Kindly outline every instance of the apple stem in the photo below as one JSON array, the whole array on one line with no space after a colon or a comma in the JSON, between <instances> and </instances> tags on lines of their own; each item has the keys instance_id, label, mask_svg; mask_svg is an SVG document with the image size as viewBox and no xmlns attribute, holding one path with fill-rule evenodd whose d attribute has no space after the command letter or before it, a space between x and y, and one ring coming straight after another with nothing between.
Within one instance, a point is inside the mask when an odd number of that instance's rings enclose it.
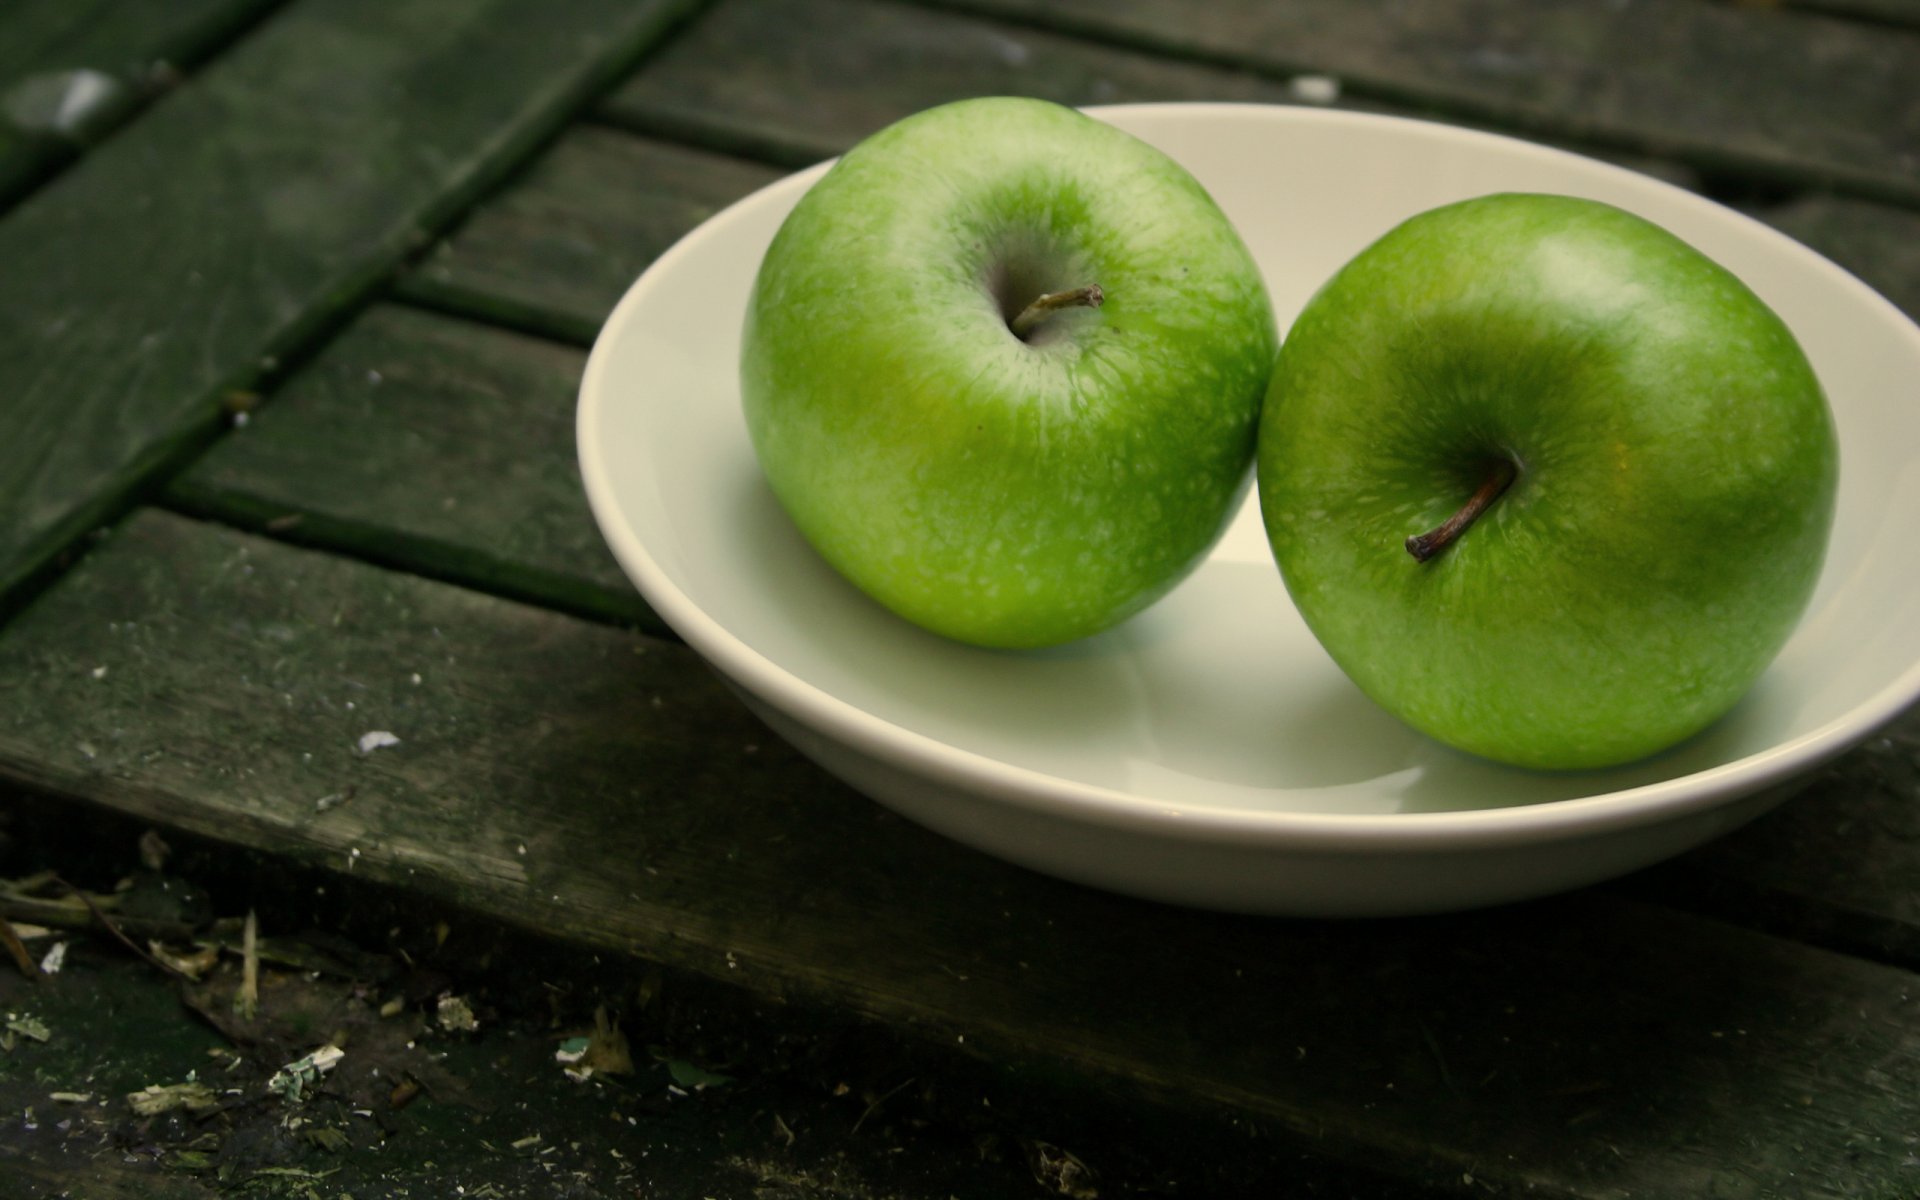
<instances>
[{"instance_id":1,"label":"apple stem","mask_svg":"<svg viewBox=\"0 0 1920 1200\"><path fill-rule=\"evenodd\" d=\"M1097 283L1082 287L1041 295L1013 318L1009 325L1011 332L1023 340L1035 325L1060 309L1074 307L1100 308L1104 301L1104 291Z\"/></svg>"},{"instance_id":2,"label":"apple stem","mask_svg":"<svg viewBox=\"0 0 1920 1200\"><path fill-rule=\"evenodd\" d=\"M1418 561L1424 563L1437 555L1454 541L1504 493L1517 476L1517 466L1505 457L1493 460L1487 475L1473 494L1461 508L1434 529L1408 538L1405 543L1406 550Z\"/></svg>"}]
</instances>

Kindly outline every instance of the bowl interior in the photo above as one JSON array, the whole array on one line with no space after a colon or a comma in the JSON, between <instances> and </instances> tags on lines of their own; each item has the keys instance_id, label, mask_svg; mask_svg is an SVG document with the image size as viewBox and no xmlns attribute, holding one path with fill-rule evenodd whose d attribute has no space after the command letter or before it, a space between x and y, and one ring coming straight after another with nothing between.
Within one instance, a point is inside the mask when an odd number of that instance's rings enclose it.
<instances>
[{"instance_id":1,"label":"bowl interior","mask_svg":"<svg viewBox=\"0 0 1920 1200\"><path fill-rule=\"evenodd\" d=\"M1426 123L1313 110L1224 105L1152 105L1094 111L1171 153L1201 179L1242 232L1266 276L1283 332L1313 291L1352 255L1406 216L1454 200L1500 190L1557 191L1612 202L1664 225L1740 275L1795 329L1827 388L1841 434L1842 480L1834 538L1816 599L1789 644L1740 708L1703 735L1650 761L1602 772L1543 774L1506 769L1452 752L1407 729L1368 702L1326 657L1294 611L1272 562L1252 497L1206 564L1162 603L1118 629L1070 647L1019 655L964 647L918 631L865 599L806 547L761 479L740 415L736 376L741 319L757 264L781 220L820 167L745 199L690 235L637 282L604 329L583 385L580 433L583 470L596 513L615 552L662 616L729 677L793 716L878 753L957 763L1002 782L1076 786L1147 811L1360 814L1461 811L1560 801L1664 784L1663 795L1755 788L1864 736L1914 696L1920 627L1904 610L1920 581L1907 529L1920 505L1920 407L1910 401L1920 370L1920 333L1896 309L1826 260L1756 223L1678 189L1619 168L1520 142Z\"/></svg>"}]
</instances>

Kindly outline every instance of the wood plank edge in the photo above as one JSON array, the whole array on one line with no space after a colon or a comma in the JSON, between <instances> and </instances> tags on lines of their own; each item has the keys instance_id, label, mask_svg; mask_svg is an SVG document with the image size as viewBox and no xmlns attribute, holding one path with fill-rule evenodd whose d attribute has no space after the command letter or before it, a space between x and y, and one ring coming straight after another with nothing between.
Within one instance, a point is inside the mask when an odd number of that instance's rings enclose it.
<instances>
[{"instance_id":1,"label":"wood plank edge","mask_svg":"<svg viewBox=\"0 0 1920 1200\"><path fill-rule=\"evenodd\" d=\"M165 422L165 430L117 466L114 475L91 496L45 528L10 558L0 558L0 625L74 561L84 541L127 515L142 497L160 489L165 481L183 472L225 432L230 416L228 397L262 392L313 355L345 324L386 273L389 265L369 266L334 294L333 303L319 305L289 324L257 360L237 366L204 395L183 406ZM419 239L408 237L405 244L413 246Z\"/></svg>"},{"instance_id":2,"label":"wood plank edge","mask_svg":"<svg viewBox=\"0 0 1920 1200\"><path fill-rule=\"evenodd\" d=\"M1681 873L1681 868L1657 868L1607 885L1608 890L1623 897L1717 921L1776 938L1920 974L1920 924L1709 868Z\"/></svg>"},{"instance_id":3,"label":"wood plank edge","mask_svg":"<svg viewBox=\"0 0 1920 1200\"><path fill-rule=\"evenodd\" d=\"M468 178L426 207L404 253L415 254L451 230L452 223L475 204L497 190L561 135L572 119L612 89L650 54L717 0L661 0L648 19L633 29L619 47L608 51L574 82L547 97L544 110L492 145L490 155ZM401 265L400 257L382 266L381 274Z\"/></svg>"},{"instance_id":4,"label":"wood plank edge","mask_svg":"<svg viewBox=\"0 0 1920 1200\"><path fill-rule=\"evenodd\" d=\"M1465 1147L1431 1148L1407 1127L1387 1137L1371 1134L1349 1105L1332 1124L1310 1098L1267 1095L1260 1079L1221 1082L1211 1059L1170 1066L1140 1061L1139 1043L1080 1036L1071 1023L1045 1022L1022 1037L1027 1020L1018 1013L995 1020L964 988L944 987L928 992L876 985L875 974L860 956L809 957L794 949L792 932L779 921L736 921L725 910L689 913L670 890L652 902L632 893L617 935L608 929L604 906L567 901L561 894L532 886L506 839L471 854L445 855L435 842L403 829L386 841L370 817L328 818L271 781L252 783L244 772L218 797L206 795L188 779L160 788L131 775L74 761L50 763L42 748L13 741L0 750L0 778L13 774L34 790L80 799L261 852L276 853L349 876L410 886L518 928L547 931L553 938L686 968L713 978L740 981L774 997L791 994L897 1026L959 1035L990 1046L1011 1045L1071 1069L1142 1086L1163 1087L1194 1101L1248 1112L1286 1131L1290 1139L1419 1174L1480 1171ZM1887 983L1887 968L1839 961L1834 956L1757 934L1729 930L1713 939L1742 946L1736 958L1767 960L1786 954L1834 961L1804 964L1809 979L1823 972ZM1643 903L1606 897L1600 929L1660 929L1704 923ZM1526 1161L1501 1165L1507 1181L1561 1195L1618 1195L1555 1182L1551 1163L1530 1154ZM524 622L540 615L497 611L485 620ZM241 538L207 529L200 534L231 543Z\"/></svg>"},{"instance_id":5,"label":"wood plank edge","mask_svg":"<svg viewBox=\"0 0 1920 1200\"><path fill-rule=\"evenodd\" d=\"M533 569L452 544L271 503L254 495L181 479L169 485L159 500L162 507L177 514L434 581L678 643L680 637L635 594L602 587L573 577ZM1658 868L1599 885L1599 890L1633 901L1676 910L1759 934L1907 971L1920 972L1920 924L1718 871L1677 874L1676 869Z\"/></svg>"},{"instance_id":6,"label":"wood plank edge","mask_svg":"<svg viewBox=\"0 0 1920 1200\"><path fill-rule=\"evenodd\" d=\"M1526 1169L1508 1173L1490 1169L1468 1148L1438 1148L1421 1142L1348 1144L1312 1111L1294 1108L1259 1093L1150 1069L1140 1060L1084 1047L1038 1047L1009 1030L985 1028L965 1013L919 1006L862 986L857 972L840 963L825 971L786 956L779 947L730 944L723 931L686 926L683 914L662 909L656 922L664 932L649 946L592 938L587 928L572 923L561 933L537 914L475 900L435 870L417 873L404 862L308 823L284 822L228 810L201 814L187 799L111 776L46 770L46 764L0 755L0 778L57 803L69 803L319 870L335 877L406 890L427 900L548 942L561 940L600 954L618 955L777 1003L871 1021L921 1042L991 1065L1008 1066L1112 1098L1115 1088L1189 1118L1266 1121L1298 1153L1395 1182L1412 1196L1439 1195L1429 1182L1473 1173L1484 1187L1508 1185L1542 1200L1616 1200L1612 1190L1583 1190Z\"/></svg>"},{"instance_id":7,"label":"wood plank edge","mask_svg":"<svg viewBox=\"0 0 1920 1200\"><path fill-rule=\"evenodd\" d=\"M78 797L0 786L0 805L28 815L29 833L53 826L64 835L131 846L145 832L165 826L176 861L217 858L245 890L270 873L272 895L286 902L303 891L324 885L330 911L354 913L345 926L316 916L314 926L365 945L389 936L397 913L421 931L444 919L468 942L506 943L509 955L542 978L557 977L582 990L627 991L635 967L659 991L688 998L682 1002L732 1021L754 1020L810 1038L912 1046L916 1059L941 1073L922 1077L944 1088L976 1089L1005 1117L1015 1100L1028 1117L1026 1132L1070 1146L1098 1146L1122 1135L1136 1160L1174 1165L1195 1157L1235 1184L1231 1195L1266 1195L1283 1182L1288 1194L1337 1195L1355 1200L1441 1200L1462 1194L1443 1170L1441 1184L1386 1173L1376 1160L1337 1160L1321 1145L1286 1135L1274 1137L1234 1109L1198 1103L1178 1089L1156 1088L1133 1079L1091 1080L1058 1060L1040 1059L1018 1047L962 1039L950 1029L883 1022L799 995L758 987L731 968L723 974L694 970L638 953L580 954L583 944L561 941L537 926L505 922L492 915L360 872L290 863L288 859ZM1103 1156L1089 1164L1099 1177L1109 1164ZM1547 1189L1547 1200L1583 1200Z\"/></svg>"},{"instance_id":8,"label":"wood plank edge","mask_svg":"<svg viewBox=\"0 0 1920 1200\"><path fill-rule=\"evenodd\" d=\"M84 67L114 75L126 87L116 102L89 116L83 135L68 138L12 127L18 141L0 153L0 216L77 161L85 153L127 127L138 116L165 99L185 75L247 36L290 0L244 0L209 15L153 49L149 77L127 78L124 72L133 64L84 63Z\"/></svg>"},{"instance_id":9,"label":"wood plank edge","mask_svg":"<svg viewBox=\"0 0 1920 1200\"><path fill-rule=\"evenodd\" d=\"M1787 7L1867 26L1901 30L1920 29L1920 4L1896 8L1866 0L1779 0ZM1753 6L1758 0L1733 0Z\"/></svg>"},{"instance_id":10,"label":"wood plank edge","mask_svg":"<svg viewBox=\"0 0 1920 1200\"><path fill-rule=\"evenodd\" d=\"M1791 189L1822 189L1905 207L1920 208L1920 181L1785 159L1725 152L1720 148L1657 136L1636 136L1594 128L1563 116L1516 111L1465 92L1441 88L1403 87L1386 80L1341 75L1342 96L1363 103L1370 101L1405 110L1407 114L1558 144L1583 146L1596 156L1616 154L1662 158L1720 176L1745 176L1757 183ZM1298 75L1325 72L1324 66L1243 50L1222 50L1184 44L1146 32L1104 25L1097 20L1047 11L1018 11L988 0L888 0L899 3L1076 38L1121 49L1194 64L1234 70L1285 82Z\"/></svg>"},{"instance_id":11,"label":"wood plank edge","mask_svg":"<svg viewBox=\"0 0 1920 1200\"><path fill-rule=\"evenodd\" d=\"M402 304L436 314L488 325L503 330L542 338L589 350L598 336L602 322L562 309L533 303L466 285L437 280L418 270L408 270L395 279L389 298Z\"/></svg>"},{"instance_id":12,"label":"wood plank edge","mask_svg":"<svg viewBox=\"0 0 1920 1200\"><path fill-rule=\"evenodd\" d=\"M122 469L115 480L39 534L12 559L0 560L0 628L82 557L92 543L127 514L156 481L177 474L215 442L225 427L225 415L212 405L206 405L178 424L171 434L146 446Z\"/></svg>"},{"instance_id":13,"label":"wood plank edge","mask_svg":"<svg viewBox=\"0 0 1920 1200\"><path fill-rule=\"evenodd\" d=\"M617 90L581 116L582 123L703 152L721 154L752 163L797 171L842 153L848 148L830 140L810 140L756 126L750 118L659 109ZM1274 102L1275 106L1317 108L1423 120L1524 140L1611 163L1697 191L1711 191L1692 164L1660 160L1639 151L1567 135L1563 130L1548 129L1532 134L1517 132L1510 121L1441 112L1418 96L1400 100L1349 94L1330 104ZM1057 34L1063 32L1041 22L969 6L964 0L886 0L950 13L976 24ZM1798 193L1799 188L1742 178L1737 174L1714 176L1710 185L1740 198L1761 192L1769 203L1783 202ZM1237 61L1213 61L1198 53L1187 59L1195 65L1285 81L1302 72L1250 69ZM1122 39L1102 39L1109 48L1136 53L1142 48Z\"/></svg>"},{"instance_id":14,"label":"wood plank edge","mask_svg":"<svg viewBox=\"0 0 1920 1200\"><path fill-rule=\"evenodd\" d=\"M577 618L677 641L677 637L636 592L611 588L562 573L533 568L454 543L269 501L252 494L200 481L187 474L171 480L157 498L161 508L189 518L225 525L251 534L533 606L558 611Z\"/></svg>"},{"instance_id":15,"label":"wood plank edge","mask_svg":"<svg viewBox=\"0 0 1920 1200\"><path fill-rule=\"evenodd\" d=\"M633 592L619 591L560 573L539 570L455 544L274 503L247 492L228 489L183 476L169 483L158 499L161 507L180 515L476 592L679 643L680 637ZM1909 971L1920 971L1920 925L1722 872L1676 874L1676 869L1658 868L1598 885L1601 891L1735 926L1747 931Z\"/></svg>"},{"instance_id":16,"label":"wood plank edge","mask_svg":"<svg viewBox=\"0 0 1920 1200\"><path fill-rule=\"evenodd\" d=\"M52 178L78 157L78 151L72 146L45 139L15 133L13 142L0 149L0 218L44 183Z\"/></svg>"},{"instance_id":17,"label":"wood plank edge","mask_svg":"<svg viewBox=\"0 0 1920 1200\"><path fill-rule=\"evenodd\" d=\"M423 209L409 226L396 231L335 288L331 296L291 322L270 341L257 362L244 365L166 422L168 429L122 464L113 480L29 541L19 552L0 561L0 623L61 570L81 537L126 512L133 498L165 477L177 474L219 429L207 416L229 392L258 388L264 375L283 373L288 362L312 353L376 294L382 282L409 258L436 240L468 207L498 187L531 156L563 131L570 117L617 82L639 60L714 0L666 0L620 44L569 86L549 95L545 108L491 147L489 159Z\"/></svg>"},{"instance_id":18,"label":"wood plank edge","mask_svg":"<svg viewBox=\"0 0 1920 1200\"><path fill-rule=\"evenodd\" d=\"M785 138L721 117L660 112L643 104L626 102L612 95L582 115L585 122L686 147L795 171L803 169L840 153L843 148L833 144Z\"/></svg>"},{"instance_id":19,"label":"wood plank edge","mask_svg":"<svg viewBox=\"0 0 1920 1200\"><path fill-rule=\"evenodd\" d=\"M230 0L229 5L180 31L174 39L155 48L157 60L177 70L186 70L200 65L250 33L279 10L288 6L293 0Z\"/></svg>"}]
</instances>

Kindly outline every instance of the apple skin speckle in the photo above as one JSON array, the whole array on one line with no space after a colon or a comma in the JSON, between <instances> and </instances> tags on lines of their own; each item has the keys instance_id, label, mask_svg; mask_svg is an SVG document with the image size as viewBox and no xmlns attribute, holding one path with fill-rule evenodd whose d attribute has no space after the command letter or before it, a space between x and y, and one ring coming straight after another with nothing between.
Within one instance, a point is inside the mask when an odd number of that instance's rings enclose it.
<instances>
[{"instance_id":1,"label":"apple skin speckle","mask_svg":"<svg viewBox=\"0 0 1920 1200\"><path fill-rule=\"evenodd\" d=\"M1368 696L1430 736L1486 758L1537 768L1588 768L1627 762L1668 748L1722 717L1745 695L1788 638L1810 599L1825 555L1838 479L1837 437L1818 379L1788 329L1742 282L1676 237L1615 207L1566 197L1496 195L1441 208L1409 220L1359 255L1321 289L1288 332L1263 412L1257 466L1267 532L1291 595L1322 646ZM1400 549L1407 536L1433 528L1459 508L1496 457L1519 465L1516 481L1455 543L1424 564Z\"/></svg>"},{"instance_id":2,"label":"apple skin speckle","mask_svg":"<svg viewBox=\"0 0 1920 1200\"><path fill-rule=\"evenodd\" d=\"M741 377L747 427L766 479L802 534L846 578L901 616L950 638L1007 649L1059 644L1109 628L1162 597L1206 556L1248 488L1259 408L1279 340L1263 280L1234 228L1189 173L1141 141L1073 110L1039 101L997 98L948 104L890 126L849 152L795 207L764 259L746 316ZM1060 308L1020 337L1009 324L1037 296L1098 284L1101 306Z\"/></svg>"}]
</instances>

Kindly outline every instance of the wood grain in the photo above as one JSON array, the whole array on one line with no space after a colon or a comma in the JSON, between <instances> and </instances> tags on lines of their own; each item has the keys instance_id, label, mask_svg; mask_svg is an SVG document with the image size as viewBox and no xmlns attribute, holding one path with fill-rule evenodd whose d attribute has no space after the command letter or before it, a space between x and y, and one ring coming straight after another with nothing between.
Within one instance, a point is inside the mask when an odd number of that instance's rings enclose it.
<instances>
[{"instance_id":1,"label":"wood grain","mask_svg":"<svg viewBox=\"0 0 1920 1200\"><path fill-rule=\"evenodd\" d=\"M981 95L1026 95L1076 106L1162 101L1212 101L1298 105L1422 116L1422 110L1343 92L1339 80L1311 69L1280 79L1225 65L1195 62L1054 34L1030 26L876 0L733 0L715 6L597 107L598 118L640 132L714 147L777 164L800 167L842 151L889 122L935 104ZM1669 161L1597 151L1631 168L1687 184L1693 173ZM803 108L790 103L794 94L810 98ZM1500 127L1456 117L1456 123Z\"/></svg>"},{"instance_id":2,"label":"wood grain","mask_svg":"<svg viewBox=\"0 0 1920 1200\"><path fill-rule=\"evenodd\" d=\"M12 88L21 81L47 71L88 69L123 77L139 76L162 64L181 65L179 59L249 14L256 14L272 7L276 0L172 0L160 6L132 0L11 0L0 13L0 88Z\"/></svg>"},{"instance_id":3,"label":"wood grain","mask_svg":"<svg viewBox=\"0 0 1920 1200\"><path fill-rule=\"evenodd\" d=\"M585 355L576 349L389 304L368 310L252 416L168 486L165 500L175 507L501 594L660 631L663 627L623 576L593 524L580 483L574 440L574 409Z\"/></svg>"},{"instance_id":4,"label":"wood grain","mask_svg":"<svg viewBox=\"0 0 1920 1200\"><path fill-rule=\"evenodd\" d=\"M624 291L660 253L726 205L778 178L781 172L768 166L588 125L576 127L499 196L490 199L398 282L397 293L410 300L587 345Z\"/></svg>"},{"instance_id":5,"label":"wood grain","mask_svg":"<svg viewBox=\"0 0 1920 1200\"><path fill-rule=\"evenodd\" d=\"M177 0L159 5L130 0L11 0L0 8L0 209L58 166L100 138L172 85L179 73L194 67L284 0Z\"/></svg>"},{"instance_id":6,"label":"wood grain","mask_svg":"<svg viewBox=\"0 0 1920 1200\"><path fill-rule=\"evenodd\" d=\"M1326 72L1369 97L1526 131L1685 160L1704 167L1805 184L1842 187L1873 198L1920 204L1920 91L1912 84L1920 59L1920 30L1752 5L1689 3L1611 5L1575 0L1545 0L1519 5L1490 0L1442 0L1414 5L1344 0L1228 0L1176 7L1152 0L939 0L939 6L1029 22L1035 26L1267 73Z\"/></svg>"},{"instance_id":7,"label":"wood grain","mask_svg":"<svg viewBox=\"0 0 1920 1200\"><path fill-rule=\"evenodd\" d=\"M1720 0L1726 3L1743 4L1753 7L1767 7L1770 2L1784 3L1789 6L1836 16L1908 26L1920 27L1920 0Z\"/></svg>"},{"instance_id":8,"label":"wood grain","mask_svg":"<svg viewBox=\"0 0 1920 1200\"><path fill-rule=\"evenodd\" d=\"M1244 73L1159 59L992 22L864 0L766 0L718 6L649 60L596 111L601 119L651 133L636 140L593 125L577 128L400 279L397 294L413 301L586 345L622 291L657 254L715 210L777 177L776 170L734 157L739 153L776 165L800 165L842 151L867 133L923 107L967 96L1018 92L1072 104L1202 99L1299 104L1299 89ZM1691 175L1667 164L1636 158L1625 165L1686 183ZM702 149L659 141L658 136L689 139Z\"/></svg>"},{"instance_id":9,"label":"wood grain","mask_svg":"<svg viewBox=\"0 0 1920 1200\"><path fill-rule=\"evenodd\" d=\"M0 772L38 788L298 860L397 883L558 937L873 1017L972 1049L1145 1087L1180 1105L1258 1122L1326 1153L1434 1183L1471 1176L1494 1188L1552 1197L1883 1196L1910 1182L1920 1051L1912 974L1592 893L1475 915L1359 924L1231 918L1128 901L1008 867L908 825L846 790L769 736L686 649L167 515L140 514L0 635L0 679L16 702L0 708ZM368 731L391 731L398 744L360 752ZM352 800L320 811L317 799L351 790Z\"/></svg>"},{"instance_id":10,"label":"wood grain","mask_svg":"<svg viewBox=\"0 0 1920 1200\"><path fill-rule=\"evenodd\" d=\"M1752 214L1825 255L1855 275L1905 311L1913 319L1920 322L1920 213L1840 197L1811 195Z\"/></svg>"},{"instance_id":11,"label":"wood grain","mask_svg":"<svg viewBox=\"0 0 1920 1200\"><path fill-rule=\"evenodd\" d=\"M714 7L611 94L600 107L601 116L644 132L677 137L786 165L801 166L838 153L889 122L935 104L978 95L1027 95L1074 105L1181 99L1299 103L1299 95L1284 83L1233 70L1172 61L1000 23L917 10L878 0L737 0Z\"/></svg>"},{"instance_id":12,"label":"wood grain","mask_svg":"<svg viewBox=\"0 0 1920 1200\"><path fill-rule=\"evenodd\" d=\"M0 361L8 365L0 419L0 592L27 577L139 487L153 469L195 446L215 428L224 391L243 387L335 319L429 231L459 211L683 13L688 0L580 0L557 8L530 0L307 0L284 11L129 130L12 211L0 225L0 263L34 285L0 289Z\"/></svg>"}]
</instances>

